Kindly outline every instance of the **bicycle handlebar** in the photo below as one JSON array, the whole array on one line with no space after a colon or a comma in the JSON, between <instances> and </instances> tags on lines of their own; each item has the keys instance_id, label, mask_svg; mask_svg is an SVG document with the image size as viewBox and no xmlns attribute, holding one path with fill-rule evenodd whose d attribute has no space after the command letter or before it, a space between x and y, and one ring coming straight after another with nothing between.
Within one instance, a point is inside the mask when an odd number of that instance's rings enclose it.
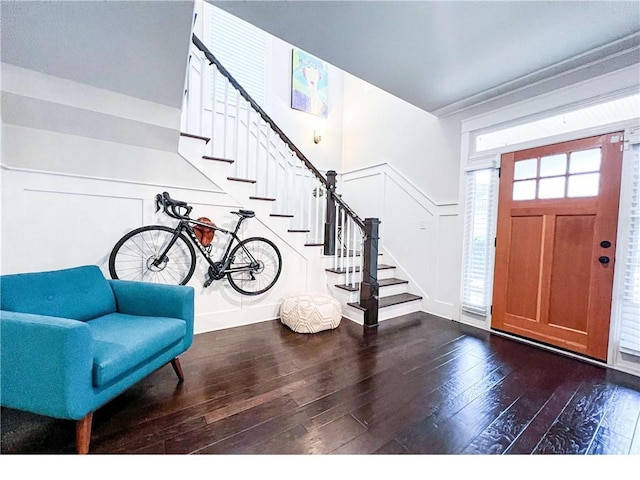
<instances>
[{"instance_id":1,"label":"bicycle handlebar","mask_svg":"<svg viewBox=\"0 0 640 480\"><path fill-rule=\"evenodd\" d=\"M186 202L177 200L171 198L168 192L164 192L161 194L156 194L156 213L162 207L164 213L174 218L181 220L187 220L192 209ZM178 210L183 208L187 212L182 213Z\"/></svg>"}]
</instances>

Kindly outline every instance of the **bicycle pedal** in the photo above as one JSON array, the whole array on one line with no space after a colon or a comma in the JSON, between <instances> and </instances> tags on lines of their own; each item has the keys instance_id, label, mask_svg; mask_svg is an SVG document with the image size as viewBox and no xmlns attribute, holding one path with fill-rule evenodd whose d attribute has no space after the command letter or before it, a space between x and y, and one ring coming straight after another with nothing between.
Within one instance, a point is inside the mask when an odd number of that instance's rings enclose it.
<instances>
[{"instance_id":1,"label":"bicycle pedal","mask_svg":"<svg viewBox=\"0 0 640 480\"><path fill-rule=\"evenodd\" d=\"M206 288L210 286L212 284L213 280L212 278L208 278L203 284L203 287Z\"/></svg>"}]
</instances>

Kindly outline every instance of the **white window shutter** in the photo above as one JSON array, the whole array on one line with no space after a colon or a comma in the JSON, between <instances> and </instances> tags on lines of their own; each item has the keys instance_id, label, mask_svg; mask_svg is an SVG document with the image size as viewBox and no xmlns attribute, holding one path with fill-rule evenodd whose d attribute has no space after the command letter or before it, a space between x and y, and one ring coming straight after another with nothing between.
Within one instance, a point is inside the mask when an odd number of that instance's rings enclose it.
<instances>
[{"instance_id":1,"label":"white window shutter","mask_svg":"<svg viewBox=\"0 0 640 480\"><path fill-rule=\"evenodd\" d=\"M495 220L494 206L497 181L497 171L493 167L467 172L465 208L465 229L463 253L463 273L461 306L462 310L477 315L486 316L489 312L490 302L492 262L494 244L493 227Z\"/></svg>"},{"instance_id":2,"label":"white window shutter","mask_svg":"<svg viewBox=\"0 0 640 480\"><path fill-rule=\"evenodd\" d=\"M264 31L216 7L211 7L211 35L209 48L214 55L256 102L260 106L264 108L265 100L267 35ZM224 82L218 82L216 95L218 99L224 98Z\"/></svg>"},{"instance_id":3,"label":"white window shutter","mask_svg":"<svg viewBox=\"0 0 640 480\"><path fill-rule=\"evenodd\" d=\"M623 264L618 267L624 269L622 293L622 298L620 304L620 338L619 347L621 352L634 355L640 356L640 144L634 144L628 152L629 158L633 164L633 177L629 180L631 184L631 202L628 221L623 225L624 230L621 237L623 243L617 247L622 249Z\"/></svg>"}]
</instances>

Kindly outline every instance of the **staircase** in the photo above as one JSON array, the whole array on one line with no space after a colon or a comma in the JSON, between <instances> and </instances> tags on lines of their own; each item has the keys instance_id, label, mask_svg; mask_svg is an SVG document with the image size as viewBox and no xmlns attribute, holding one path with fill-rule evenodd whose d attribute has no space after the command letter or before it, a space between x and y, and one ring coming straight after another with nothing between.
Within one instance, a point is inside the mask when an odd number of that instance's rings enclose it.
<instances>
[{"instance_id":1,"label":"staircase","mask_svg":"<svg viewBox=\"0 0 640 480\"><path fill-rule=\"evenodd\" d=\"M378 251L378 219L361 219L336 192L336 171L319 172L228 72L195 34L192 43L183 112L181 140L179 150L182 155L245 208L254 210L259 218L276 234L318 267L318 275L325 275L327 287L335 298L341 301L345 317L368 326L376 326L379 321L421 309L421 297L408 292L409 282L395 276L396 267L382 262L384 255Z\"/></svg>"},{"instance_id":2,"label":"staircase","mask_svg":"<svg viewBox=\"0 0 640 480\"><path fill-rule=\"evenodd\" d=\"M378 300L378 320L383 321L404 314L420 310L420 303L422 297L408 292L409 284L408 280L396 278L396 266L379 263L377 271L379 293ZM332 282L344 282L344 269L327 268L329 280L335 287L332 291L333 295L347 308L343 308L345 316L356 321L366 309L359 303L360 282L357 282L353 285Z\"/></svg>"}]
</instances>

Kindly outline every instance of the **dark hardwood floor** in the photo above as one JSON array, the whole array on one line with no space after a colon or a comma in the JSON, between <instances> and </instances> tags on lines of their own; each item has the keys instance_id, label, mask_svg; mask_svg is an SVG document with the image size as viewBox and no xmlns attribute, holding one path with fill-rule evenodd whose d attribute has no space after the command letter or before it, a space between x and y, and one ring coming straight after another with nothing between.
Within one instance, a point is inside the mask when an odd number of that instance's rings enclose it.
<instances>
[{"instance_id":1,"label":"dark hardwood floor","mask_svg":"<svg viewBox=\"0 0 640 480\"><path fill-rule=\"evenodd\" d=\"M164 367L95 413L90 453L194 454L640 454L640 379L420 312L383 322L377 330L365 334L363 327L344 319L338 329L311 335L294 333L276 321L197 335L190 350L181 357L186 382L179 384L171 366ZM46 418L4 408L1 412L2 454L37 453L74 453L74 422Z\"/></svg>"}]
</instances>

